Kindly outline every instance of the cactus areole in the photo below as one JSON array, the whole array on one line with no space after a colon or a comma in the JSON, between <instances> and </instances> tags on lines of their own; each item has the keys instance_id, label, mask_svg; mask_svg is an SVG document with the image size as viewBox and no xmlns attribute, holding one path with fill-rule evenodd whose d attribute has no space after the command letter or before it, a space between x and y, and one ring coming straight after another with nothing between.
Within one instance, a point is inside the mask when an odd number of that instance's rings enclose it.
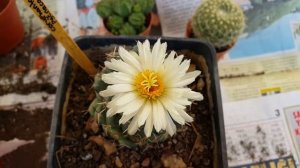
<instances>
[{"instance_id":1,"label":"cactus areole","mask_svg":"<svg viewBox=\"0 0 300 168\"><path fill-rule=\"evenodd\" d=\"M183 55L177 56L173 50L167 55L167 43L161 43L159 39L151 49L149 41L147 40L142 43L138 41L136 50L128 51L122 47L119 47L116 56L110 60L105 61L105 67L103 71L96 75L94 86L97 96L90 106L89 111L95 118L99 120L98 122L109 135L119 141L120 144L131 147L151 142L160 142L175 134L177 129L175 124L182 125L193 122L193 118L186 112L187 106L191 105L193 101L200 101L204 98L202 94L191 90L188 85L194 82L201 72L199 70L189 71L190 64L190 60L184 59Z\"/></svg>"},{"instance_id":2,"label":"cactus areole","mask_svg":"<svg viewBox=\"0 0 300 168\"><path fill-rule=\"evenodd\" d=\"M236 3L231 0L205 0L196 10L194 15L192 19L192 27L194 35L198 38L204 38L210 42L218 49L230 46L234 44L238 37L242 32L245 26L245 18L242 9Z\"/></svg>"}]
</instances>

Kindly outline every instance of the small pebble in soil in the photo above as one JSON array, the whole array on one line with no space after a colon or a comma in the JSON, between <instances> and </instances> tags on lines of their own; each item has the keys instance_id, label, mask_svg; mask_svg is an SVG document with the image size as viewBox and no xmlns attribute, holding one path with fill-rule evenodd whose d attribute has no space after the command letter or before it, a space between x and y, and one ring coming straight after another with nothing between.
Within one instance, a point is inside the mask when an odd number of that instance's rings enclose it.
<instances>
[{"instance_id":1,"label":"small pebble in soil","mask_svg":"<svg viewBox=\"0 0 300 168\"><path fill-rule=\"evenodd\" d=\"M150 158L147 158L143 160L142 165L144 167L149 167L150 163Z\"/></svg>"},{"instance_id":2,"label":"small pebble in soil","mask_svg":"<svg viewBox=\"0 0 300 168\"><path fill-rule=\"evenodd\" d=\"M133 164L129 167L132 168L139 168L140 166L140 164L138 162Z\"/></svg>"},{"instance_id":3,"label":"small pebble in soil","mask_svg":"<svg viewBox=\"0 0 300 168\"><path fill-rule=\"evenodd\" d=\"M101 166L100 164L98 168L106 168L108 167L104 164L101 164Z\"/></svg>"},{"instance_id":4,"label":"small pebble in soil","mask_svg":"<svg viewBox=\"0 0 300 168\"><path fill-rule=\"evenodd\" d=\"M81 156L81 159L85 161L88 160L92 159L93 158L92 154L89 153L83 156Z\"/></svg>"},{"instance_id":5,"label":"small pebble in soil","mask_svg":"<svg viewBox=\"0 0 300 168\"><path fill-rule=\"evenodd\" d=\"M200 78L197 83L197 90L200 91L204 88L205 84L202 78Z\"/></svg>"},{"instance_id":6,"label":"small pebble in soil","mask_svg":"<svg viewBox=\"0 0 300 168\"><path fill-rule=\"evenodd\" d=\"M115 161L115 165L120 168L123 166L123 165L119 157L117 156Z\"/></svg>"},{"instance_id":7,"label":"small pebble in soil","mask_svg":"<svg viewBox=\"0 0 300 168\"><path fill-rule=\"evenodd\" d=\"M187 167L182 158L179 156L175 154L169 155L164 154L161 158L162 164L163 162L164 167L169 168L185 168Z\"/></svg>"}]
</instances>

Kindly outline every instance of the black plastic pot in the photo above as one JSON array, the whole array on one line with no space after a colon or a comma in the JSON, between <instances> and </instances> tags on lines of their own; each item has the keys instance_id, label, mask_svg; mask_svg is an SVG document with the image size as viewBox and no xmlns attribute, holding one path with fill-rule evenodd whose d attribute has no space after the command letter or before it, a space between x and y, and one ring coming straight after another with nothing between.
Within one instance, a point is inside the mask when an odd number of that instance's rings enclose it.
<instances>
[{"instance_id":1,"label":"black plastic pot","mask_svg":"<svg viewBox=\"0 0 300 168\"><path fill-rule=\"evenodd\" d=\"M187 49L196 53L204 56L208 67L209 76L211 81L211 88L212 102L213 106L212 106L211 110L213 121L215 139L216 143L215 150L216 158L214 158L215 163L214 168L228 167L226 149L226 143L224 125L219 81L216 57L214 48L206 42L198 40L192 39L166 38L160 39L167 42L169 50L183 50ZM66 53L64 60L59 83L56 95L56 100L52 119L51 132L49 144L49 150L48 167L59 167L56 158L56 152L60 145L60 139L55 136L60 134L59 133L61 125L61 116L66 96L67 88L69 84L72 70L72 61L70 57ZM80 48L84 50L95 47L108 46L112 44L123 45L135 45L137 41L144 41L146 37L112 37L90 36L86 36L77 38L76 41ZM158 39L153 37L149 39L151 44L152 44Z\"/></svg>"}]
</instances>

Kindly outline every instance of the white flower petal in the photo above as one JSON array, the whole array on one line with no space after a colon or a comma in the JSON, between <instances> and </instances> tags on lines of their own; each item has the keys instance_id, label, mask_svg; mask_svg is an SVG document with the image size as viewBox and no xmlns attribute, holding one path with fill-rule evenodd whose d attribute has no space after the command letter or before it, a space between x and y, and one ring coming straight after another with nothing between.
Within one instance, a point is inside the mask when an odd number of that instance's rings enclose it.
<instances>
[{"instance_id":1,"label":"white flower petal","mask_svg":"<svg viewBox=\"0 0 300 168\"><path fill-rule=\"evenodd\" d=\"M158 132L162 129L165 129L166 125L165 112L165 110L162 105L159 101L155 101L157 102L153 102L153 110L152 108L153 120L154 127L156 131L157 132Z\"/></svg>"},{"instance_id":2,"label":"white flower petal","mask_svg":"<svg viewBox=\"0 0 300 168\"><path fill-rule=\"evenodd\" d=\"M193 118L187 114L184 110L178 110L179 115L183 118L184 118L185 121L189 122L193 122Z\"/></svg>"},{"instance_id":3,"label":"white flower petal","mask_svg":"<svg viewBox=\"0 0 300 168\"><path fill-rule=\"evenodd\" d=\"M179 67L181 68L179 68L180 70L179 71L183 73L187 73L186 72L189 68L191 60L187 59L185 60L181 63Z\"/></svg>"},{"instance_id":4,"label":"white flower petal","mask_svg":"<svg viewBox=\"0 0 300 168\"><path fill-rule=\"evenodd\" d=\"M132 101L129 103L125 105L121 108L117 110L117 113L125 113L123 114L128 115L135 112L139 110L144 103L146 101L143 99L137 99L133 101Z\"/></svg>"},{"instance_id":5,"label":"white flower petal","mask_svg":"<svg viewBox=\"0 0 300 168\"><path fill-rule=\"evenodd\" d=\"M193 78L190 78L183 80L176 83L172 83L174 84L170 86L172 87L183 87L188 85L195 81L195 79Z\"/></svg>"},{"instance_id":6,"label":"white flower petal","mask_svg":"<svg viewBox=\"0 0 300 168\"><path fill-rule=\"evenodd\" d=\"M113 70L121 72L132 75L134 75L138 72L137 71L126 63L121 60L112 59L111 62L107 61L104 62L105 66L110 69Z\"/></svg>"},{"instance_id":7,"label":"white flower petal","mask_svg":"<svg viewBox=\"0 0 300 168\"><path fill-rule=\"evenodd\" d=\"M170 53L164 61L164 65L167 70L168 68L171 64L171 63L174 59L176 52L175 51L171 51Z\"/></svg>"},{"instance_id":8,"label":"white flower petal","mask_svg":"<svg viewBox=\"0 0 300 168\"><path fill-rule=\"evenodd\" d=\"M153 127L153 118L152 120L153 114L152 115L153 111L150 111L150 113L146 121L146 123L144 127L144 132L146 136L146 137L150 137L152 133Z\"/></svg>"},{"instance_id":9,"label":"white flower petal","mask_svg":"<svg viewBox=\"0 0 300 168\"><path fill-rule=\"evenodd\" d=\"M116 114L116 109L112 108L111 108L107 111L106 116L107 117L111 117Z\"/></svg>"},{"instance_id":10,"label":"white flower petal","mask_svg":"<svg viewBox=\"0 0 300 168\"><path fill-rule=\"evenodd\" d=\"M114 95L117 94L109 90L104 90L99 92L100 96L105 97L109 97Z\"/></svg>"},{"instance_id":11,"label":"white flower petal","mask_svg":"<svg viewBox=\"0 0 300 168\"><path fill-rule=\"evenodd\" d=\"M106 90L100 92L100 95L104 97L107 97L121 93L126 92L132 91L134 89L132 85L128 84L114 84L116 85L112 85L108 86Z\"/></svg>"},{"instance_id":12,"label":"white flower petal","mask_svg":"<svg viewBox=\"0 0 300 168\"><path fill-rule=\"evenodd\" d=\"M158 70L162 65L164 61L166 55L165 52L166 54L167 44L165 43L161 44L160 39L158 39L156 43L154 45L152 51L152 58L153 56L152 63L152 69L154 70Z\"/></svg>"},{"instance_id":13,"label":"white flower petal","mask_svg":"<svg viewBox=\"0 0 300 168\"><path fill-rule=\"evenodd\" d=\"M139 55L141 58L141 60L140 60L143 66L142 68L145 69L149 69L151 66L152 62L151 59L149 63L149 59L153 58L152 57L152 55L150 49L150 42L147 40L145 40L144 43L139 42L137 43Z\"/></svg>"},{"instance_id":14,"label":"white flower petal","mask_svg":"<svg viewBox=\"0 0 300 168\"><path fill-rule=\"evenodd\" d=\"M102 75L102 79L105 83L110 84L131 84L133 81L132 77L131 77L125 73L119 72L111 72L113 73L104 74Z\"/></svg>"},{"instance_id":15,"label":"white flower petal","mask_svg":"<svg viewBox=\"0 0 300 168\"><path fill-rule=\"evenodd\" d=\"M182 125L186 124L185 123L185 120L183 119L172 105L169 100L165 99L162 99L162 103L165 108L169 113L173 119L174 120L178 123Z\"/></svg>"},{"instance_id":16,"label":"white flower petal","mask_svg":"<svg viewBox=\"0 0 300 168\"><path fill-rule=\"evenodd\" d=\"M126 63L134 67L139 71L141 71L142 70L140 62L132 55L126 50L122 47L119 47L119 51L118 51L120 56L125 62Z\"/></svg>"},{"instance_id":17,"label":"white flower petal","mask_svg":"<svg viewBox=\"0 0 300 168\"><path fill-rule=\"evenodd\" d=\"M139 127L138 126L137 117L134 117L132 121L130 123L128 127L128 131L127 129L129 135L134 135L137 131Z\"/></svg>"},{"instance_id":18,"label":"white flower petal","mask_svg":"<svg viewBox=\"0 0 300 168\"><path fill-rule=\"evenodd\" d=\"M185 106L189 106L193 103L187 99L189 98L174 98L173 101L178 104Z\"/></svg>"},{"instance_id":19,"label":"white flower petal","mask_svg":"<svg viewBox=\"0 0 300 168\"><path fill-rule=\"evenodd\" d=\"M121 106L126 104L136 99L137 99L137 97L136 93L132 92L127 92L129 93L126 93L116 101L115 100L115 104L118 106Z\"/></svg>"},{"instance_id":20,"label":"white flower petal","mask_svg":"<svg viewBox=\"0 0 300 168\"><path fill-rule=\"evenodd\" d=\"M138 125L140 126L144 125L145 121L146 121L150 114L152 114L151 111L152 111L152 107L150 101L147 101L144 106L144 108L139 112L141 113L138 119Z\"/></svg>"},{"instance_id":21,"label":"white flower petal","mask_svg":"<svg viewBox=\"0 0 300 168\"><path fill-rule=\"evenodd\" d=\"M168 113L165 113L167 121L166 131L167 131L170 136L173 136L176 132L176 126Z\"/></svg>"},{"instance_id":22,"label":"white flower petal","mask_svg":"<svg viewBox=\"0 0 300 168\"><path fill-rule=\"evenodd\" d=\"M108 102L106 106L109 108L115 108L113 107L117 108L116 104L115 103L118 99L122 97L125 93L118 93L120 94L115 94L117 95L113 96L110 102Z\"/></svg>"},{"instance_id":23,"label":"white flower petal","mask_svg":"<svg viewBox=\"0 0 300 168\"><path fill-rule=\"evenodd\" d=\"M204 99L203 95L201 93L193 91L189 91L188 93L183 96L185 97L192 100L200 101Z\"/></svg>"},{"instance_id":24,"label":"white flower petal","mask_svg":"<svg viewBox=\"0 0 300 168\"><path fill-rule=\"evenodd\" d=\"M137 112L127 115L123 114L120 120L119 119L119 124L124 124L130 120L131 118L135 116Z\"/></svg>"}]
</instances>

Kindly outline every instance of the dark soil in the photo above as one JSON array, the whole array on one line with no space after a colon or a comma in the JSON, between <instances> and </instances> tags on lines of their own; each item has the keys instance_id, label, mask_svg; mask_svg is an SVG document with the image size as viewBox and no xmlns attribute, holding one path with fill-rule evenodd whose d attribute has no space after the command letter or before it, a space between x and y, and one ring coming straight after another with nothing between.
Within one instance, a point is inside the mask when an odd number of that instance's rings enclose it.
<instances>
[{"instance_id":1,"label":"dark soil","mask_svg":"<svg viewBox=\"0 0 300 168\"><path fill-rule=\"evenodd\" d=\"M47 139L49 135L51 121L52 109L37 109L30 111L24 110L20 108L16 108L12 110L0 110L0 140L11 140L15 138L22 140L34 140L34 143L25 145L20 147L16 150L0 158L1 165L2 163L3 168L42 168L46 167L46 160L42 160L42 157L46 155L47 149Z\"/></svg>"},{"instance_id":2,"label":"dark soil","mask_svg":"<svg viewBox=\"0 0 300 168\"><path fill-rule=\"evenodd\" d=\"M203 81L205 77L199 80L198 86L196 82L190 86L196 90L200 90L204 95L204 100L200 102L194 102L190 109L189 113L195 118L195 122L178 129L182 130L171 138L162 143L149 145L130 149L126 147L121 147L109 137L104 137L109 141L114 142L117 146L117 151L109 156L106 155L104 149L95 143L90 141L89 137L97 135L106 136L101 128L95 134L93 131L85 129L90 116L87 110L95 95L92 86L92 79L82 71L78 70L71 88L70 99L67 109L66 120L66 132L63 137L58 138L62 144L57 152L59 166L67 168L87 168L110 167L117 167L122 165L122 167L164 167L164 163L166 156L172 156L174 153L179 160L183 160L187 167L204 168L208 168L213 167L213 152L214 148L213 129L211 114L208 110L208 95L206 91L206 85L203 86ZM93 60L97 60L96 65L102 64L104 55L102 49L93 49L86 52L90 55L97 56L97 58L93 57ZM171 164L175 167L180 165ZM192 54L188 52L184 55ZM202 83L200 88L199 83Z\"/></svg>"},{"instance_id":3,"label":"dark soil","mask_svg":"<svg viewBox=\"0 0 300 168\"><path fill-rule=\"evenodd\" d=\"M49 94L55 94L56 90L56 86L55 86L51 83L50 82L40 83L36 81L35 81L28 83L24 84L23 82L18 82L14 84L4 85L0 85L0 96L11 93L21 94L26 95L35 92L45 92Z\"/></svg>"}]
</instances>

